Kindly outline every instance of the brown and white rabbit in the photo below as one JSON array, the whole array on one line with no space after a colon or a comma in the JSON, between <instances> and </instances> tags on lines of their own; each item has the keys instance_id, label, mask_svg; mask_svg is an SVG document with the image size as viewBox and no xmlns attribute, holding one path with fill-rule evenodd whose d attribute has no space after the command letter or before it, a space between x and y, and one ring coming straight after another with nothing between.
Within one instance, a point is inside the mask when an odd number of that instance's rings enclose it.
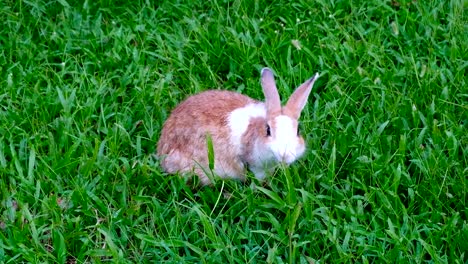
<instances>
[{"instance_id":1,"label":"brown and white rabbit","mask_svg":"<svg viewBox=\"0 0 468 264\"><path fill-rule=\"evenodd\" d=\"M232 91L210 90L189 97L175 108L165 123L157 147L157 152L163 169L168 173L193 173L199 176L201 183L205 185L211 183L209 177L205 174L210 172L209 165L207 136L211 137L214 155L213 173L221 178L245 180L245 175L247 167L253 172L256 178L263 180L267 174L271 173L278 163L290 164L301 156L305 150L304 139L299 135L298 126L298 120L313 86L319 75L318 73L295 90L284 107L282 107L272 71L265 67L261 72L261 83L265 97L265 102L260 102L241 94Z\"/></svg>"}]
</instances>

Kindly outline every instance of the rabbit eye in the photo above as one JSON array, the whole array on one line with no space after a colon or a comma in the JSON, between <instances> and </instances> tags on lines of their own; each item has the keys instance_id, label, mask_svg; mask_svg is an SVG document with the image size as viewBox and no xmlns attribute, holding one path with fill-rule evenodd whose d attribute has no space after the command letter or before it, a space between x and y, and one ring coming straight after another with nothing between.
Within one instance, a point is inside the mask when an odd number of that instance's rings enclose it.
<instances>
[{"instance_id":1,"label":"rabbit eye","mask_svg":"<svg viewBox=\"0 0 468 264\"><path fill-rule=\"evenodd\" d=\"M271 136L271 130L269 125L267 123L266 128L266 133L268 137Z\"/></svg>"},{"instance_id":2,"label":"rabbit eye","mask_svg":"<svg viewBox=\"0 0 468 264\"><path fill-rule=\"evenodd\" d=\"M300 134L300 126L298 123L297 130L297 136L301 135Z\"/></svg>"}]
</instances>

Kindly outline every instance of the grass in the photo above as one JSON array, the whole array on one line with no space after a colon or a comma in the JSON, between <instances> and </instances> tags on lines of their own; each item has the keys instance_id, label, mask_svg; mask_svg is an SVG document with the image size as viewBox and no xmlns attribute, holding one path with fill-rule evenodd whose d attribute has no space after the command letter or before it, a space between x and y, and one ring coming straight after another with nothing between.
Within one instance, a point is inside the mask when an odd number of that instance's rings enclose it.
<instances>
[{"instance_id":1,"label":"grass","mask_svg":"<svg viewBox=\"0 0 468 264\"><path fill-rule=\"evenodd\" d=\"M467 3L461 0L401 1L226 1L86 1L4 0L1 6L0 53L0 263L100 263L107 262L132 263L159 262L251 263L468 263L468 82L468 34ZM289 168L282 168L262 187L252 190L247 183L219 181L211 188L191 188L183 179L163 174L153 154L162 124L176 104L191 94L210 88L235 90L262 100L258 71L265 65L275 70L281 95L285 96L317 70L322 75L301 118L302 132L308 144L307 155Z\"/></svg>"}]
</instances>

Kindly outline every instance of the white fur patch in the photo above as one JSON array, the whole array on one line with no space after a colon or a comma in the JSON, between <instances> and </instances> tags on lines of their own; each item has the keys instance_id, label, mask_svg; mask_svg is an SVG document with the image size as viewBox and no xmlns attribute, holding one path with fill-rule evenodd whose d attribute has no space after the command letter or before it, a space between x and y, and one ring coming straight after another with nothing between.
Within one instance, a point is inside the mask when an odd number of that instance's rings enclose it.
<instances>
[{"instance_id":1,"label":"white fur patch","mask_svg":"<svg viewBox=\"0 0 468 264\"><path fill-rule=\"evenodd\" d=\"M264 103L257 103L253 104L249 104L241 108L239 108L230 113L228 118L228 122L231 132L231 142L236 148L237 153L240 153L241 147L241 140L242 136L246 131L250 122L250 118L261 117L266 117L266 109Z\"/></svg>"},{"instance_id":2,"label":"white fur patch","mask_svg":"<svg viewBox=\"0 0 468 264\"><path fill-rule=\"evenodd\" d=\"M305 149L304 145L300 144L297 136L297 132L293 126L293 121L290 117L283 115L279 115L275 119L276 128L273 141L270 143L270 147L274 154L277 160L289 164L293 162L303 154Z\"/></svg>"}]
</instances>

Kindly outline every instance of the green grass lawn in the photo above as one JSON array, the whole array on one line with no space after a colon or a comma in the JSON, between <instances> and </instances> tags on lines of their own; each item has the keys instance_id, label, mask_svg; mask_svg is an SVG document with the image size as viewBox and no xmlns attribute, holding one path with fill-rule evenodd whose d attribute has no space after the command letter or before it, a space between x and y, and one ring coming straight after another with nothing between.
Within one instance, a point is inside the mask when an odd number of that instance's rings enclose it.
<instances>
[{"instance_id":1,"label":"green grass lawn","mask_svg":"<svg viewBox=\"0 0 468 264\"><path fill-rule=\"evenodd\" d=\"M444 1L381 0L359 1L324 0L272 1L209 0L140 1L2 0L0 11L0 263L151 263L162 261L171 263L468 263L468 3L462 0ZM301 129L308 146L306 155L290 167L279 169L263 187L252 189L252 174L247 182L219 181L212 187L195 188L178 177L164 174L154 154L162 125L172 109L187 96L206 89L219 88L237 91L263 101L259 80L260 69L267 66L275 71L280 93L286 100L294 88L316 72L321 73L301 118Z\"/></svg>"}]
</instances>

